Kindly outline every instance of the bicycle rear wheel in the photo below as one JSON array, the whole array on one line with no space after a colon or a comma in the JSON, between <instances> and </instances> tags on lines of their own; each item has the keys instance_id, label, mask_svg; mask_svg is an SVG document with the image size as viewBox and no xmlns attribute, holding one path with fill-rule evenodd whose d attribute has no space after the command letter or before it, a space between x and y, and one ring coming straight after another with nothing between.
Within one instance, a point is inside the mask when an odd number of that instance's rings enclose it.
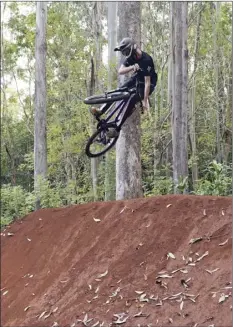
<instances>
[{"instance_id":1,"label":"bicycle rear wheel","mask_svg":"<svg viewBox=\"0 0 233 327\"><path fill-rule=\"evenodd\" d=\"M106 133L107 132L101 129L98 129L89 139L86 145L85 151L87 156L90 157L96 157L100 156L104 154L114 146L119 136L112 138L107 137Z\"/></svg>"},{"instance_id":2,"label":"bicycle rear wheel","mask_svg":"<svg viewBox=\"0 0 233 327\"><path fill-rule=\"evenodd\" d=\"M129 98L130 97L130 93L128 92L113 92L115 93L97 95L91 96L85 99L84 102L86 104L97 104L112 103L116 101L117 101Z\"/></svg>"}]
</instances>

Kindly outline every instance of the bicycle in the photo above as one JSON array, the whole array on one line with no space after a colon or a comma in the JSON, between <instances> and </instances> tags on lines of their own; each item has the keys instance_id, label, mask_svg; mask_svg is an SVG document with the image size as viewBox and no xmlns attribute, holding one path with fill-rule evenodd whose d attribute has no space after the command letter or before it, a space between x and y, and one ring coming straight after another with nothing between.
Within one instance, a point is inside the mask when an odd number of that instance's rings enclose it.
<instances>
[{"instance_id":1,"label":"bicycle","mask_svg":"<svg viewBox=\"0 0 233 327\"><path fill-rule=\"evenodd\" d=\"M118 139L119 135L113 138L108 137L107 134L109 128L114 128L120 133L121 128L124 124L121 124L127 113L128 105L131 99L135 94L139 96L139 102L143 113L143 108L141 99L140 94L138 91L138 86L139 82L136 79L136 86L131 88L125 87L105 92L104 94L91 96L85 99L84 102L86 104L103 104L112 103L105 113L106 118L95 117L97 121L97 125L96 130L88 140L85 150L87 157L96 157L101 156L111 149L116 143ZM135 111L135 106L130 113L130 115ZM117 101L116 108L113 107Z\"/></svg>"}]
</instances>

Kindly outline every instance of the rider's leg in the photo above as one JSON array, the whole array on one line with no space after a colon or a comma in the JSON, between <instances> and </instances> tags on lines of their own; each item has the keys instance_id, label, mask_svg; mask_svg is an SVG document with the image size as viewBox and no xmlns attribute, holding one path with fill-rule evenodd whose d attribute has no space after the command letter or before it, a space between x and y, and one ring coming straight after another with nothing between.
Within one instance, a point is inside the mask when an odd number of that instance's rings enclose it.
<instances>
[{"instance_id":1,"label":"rider's leg","mask_svg":"<svg viewBox=\"0 0 233 327\"><path fill-rule=\"evenodd\" d=\"M128 106L119 126L120 128L123 125L127 118L129 118L133 112L136 104L140 101L140 97L138 95L134 94L131 98L128 104Z\"/></svg>"},{"instance_id":2,"label":"rider's leg","mask_svg":"<svg viewBox=\"0 0 233 327\"><path fill-rule=\"evenodd\" d=\"M99 108L95 107L91 107L90 110L91 114L92 114L96 117L98 117L105 113L109 108L112 104L113 103L106 103L108 104L104 104Z\"/></svg>"},{"instance_id":3,"label":"rider's leg","mask_svg":"<svg viewBox=\"0 0 233 327\"><path fill-rule=\"evenodd\" d=\"M139 95L137 95L135 94L131 99L128 105L128 107L120 124L120 128L123 125L127 118L129 118L133 112L135 107L140 101L144 99L144 91L145 87L144 84L140 84L139 87L139 91L138 89ZM155 88L152 84L150 90L149 95L153 92Z\"/></svg>"}]
</instances>

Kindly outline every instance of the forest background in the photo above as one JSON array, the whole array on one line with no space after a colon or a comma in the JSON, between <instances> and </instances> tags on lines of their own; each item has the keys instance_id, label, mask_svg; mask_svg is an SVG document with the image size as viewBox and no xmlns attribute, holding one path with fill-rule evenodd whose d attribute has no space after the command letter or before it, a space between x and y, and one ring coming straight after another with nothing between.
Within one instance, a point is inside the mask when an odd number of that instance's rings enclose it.
<instances>
[{"instance_id":1,"label":"forest background","mask_svg":"<svg viewBox=\"0 0 233 327\"><path fill-rule=\"evenodd\" d=\"M187 177L175 183L173 167L176 160L173 153L172 94L173 83L171 82L173 66L172 45L177 41L173 26L176 22L175 13L170 2L145 2L136 4L140 14L138 22L140 29L140 46L153 57L158 75L158 82L156 90L151 98L151 119L141 119L140 132L141 183L143 196L161 195L174 193L174 184L177 193L220 195L232 195L232 68L231 64L232 46L232 2L191 2L187 4L186 18L187 24L187 105L184 109L187 117L187 141L185 147L187 154ZM116 199L117 167L116 150L112 150L105 156L98 159L90 159L85 154L85 144L93 129L93 122L83 99L92 93L101 93L107 89L116 87L118 82L117 75L118 58L112 51L120 36L121 20L124 4L120 2L47 2L46 7L47 12L46 31L47 54L46 59L46 126L47 138L46 157L47 165L46 178L40 186L40 207L58 207L72 204ZM36 197L34 184L35 53L36 31L36 2L1 2L1 9L1 182L1 225L5 225L14 219L25 215L34 210Z\"/></svg>"}]
</instances>

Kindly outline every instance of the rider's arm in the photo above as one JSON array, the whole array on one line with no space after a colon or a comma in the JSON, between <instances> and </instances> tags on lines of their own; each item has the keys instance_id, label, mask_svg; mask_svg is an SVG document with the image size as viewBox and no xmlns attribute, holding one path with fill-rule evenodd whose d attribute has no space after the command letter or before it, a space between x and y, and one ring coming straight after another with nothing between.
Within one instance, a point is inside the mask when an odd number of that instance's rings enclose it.
<instances>
[{"instance_id":1,"label":"rider's arm","mask_svg":"<svg viewBox=\"0 0 233 327\"><path fill-rule=\"evenodd\" d=\"M128 73L132 71L135 71L135 66L133 65L126 67L126 66L122 64L119 69L118 72L120 75Z\"/></svg>"},{"instance_id":2,"label":"rider's arm","mask_svg":"<svg viewBox=\"0 0 233 327\"><path fill-rule=\"evenodd\" d=\"M148 101L150 90L151 81L151 77L149 76L145 76L145 85L144 94L143 105L147 107L148 105Z\"/></svg>"}]
</instances>

